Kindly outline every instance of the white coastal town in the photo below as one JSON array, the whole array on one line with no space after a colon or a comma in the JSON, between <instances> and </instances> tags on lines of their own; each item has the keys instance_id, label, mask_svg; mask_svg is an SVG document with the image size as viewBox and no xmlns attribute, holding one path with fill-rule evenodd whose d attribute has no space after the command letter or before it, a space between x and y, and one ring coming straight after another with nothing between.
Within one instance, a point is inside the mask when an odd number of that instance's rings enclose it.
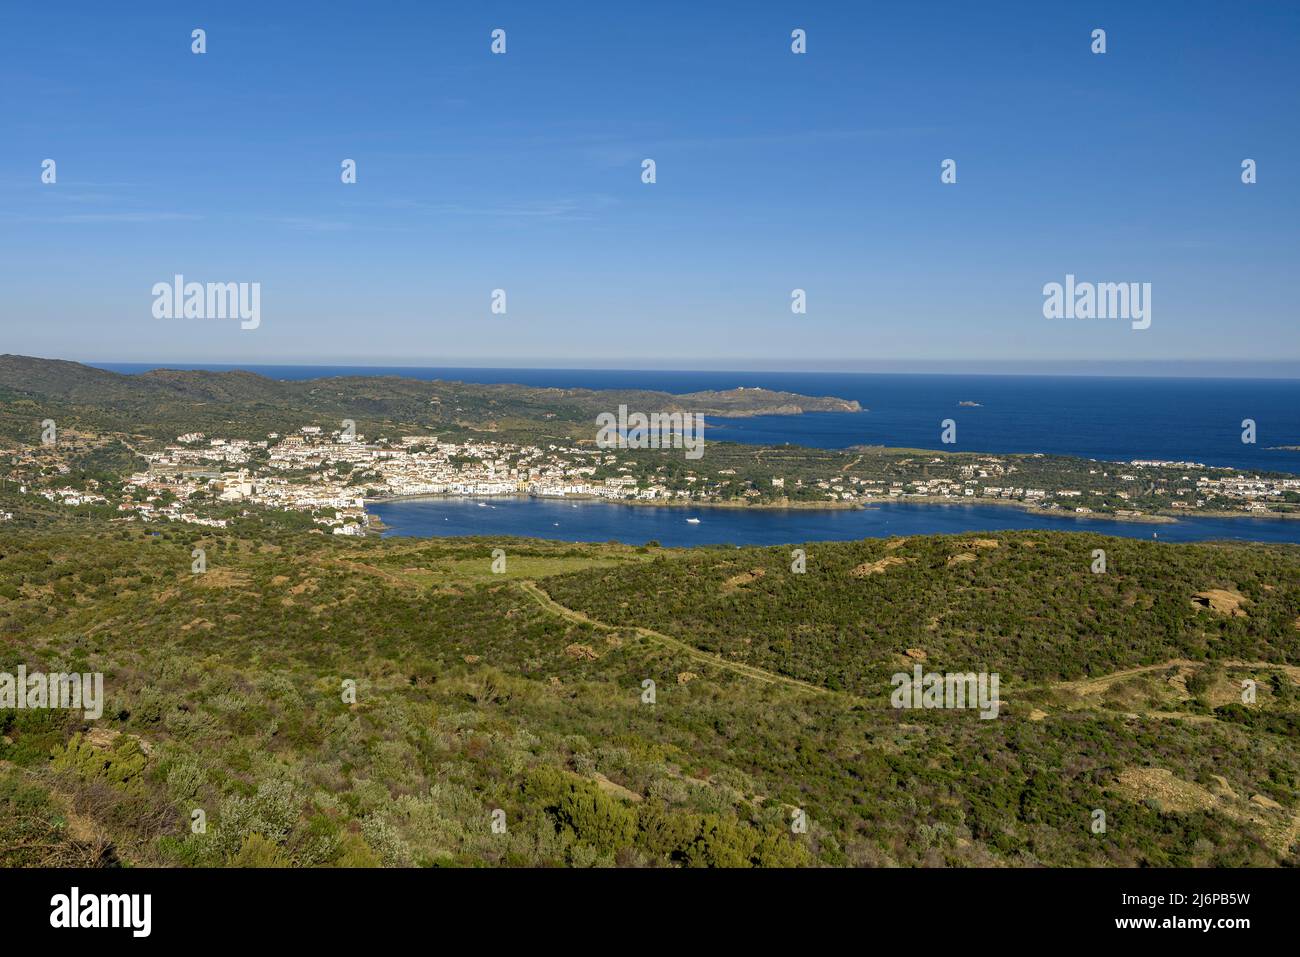
<instances>
[{"instance_id":1,"label":"white coastal town","mask_svg":"<svg viewBox=\"0 0 1300 957\"><path fill-rule=\"evenodd\" d=\"M113 490L92 479L60 483L71 472L60 452L91 449L111 439L91 434L66 433L60 449L37 447L0 450L10 456L11 475L27 475L20 490L72 508L108 507L127 519L176 521L219 527L228 526L234 505L259 506L306 513L325 531L340 535L364 535L373 526L368 501L425 496L474 497L510 496L567 497L662 504L673 502L866 506L884 501L1001 502L1041 511L1138 519L1206 511L1233 514L1282 514L1300 503L1300 476L1260 476L1188 462L1137 460L1125 464L1077 460L1067 472L1055 472L1044 456L973 455L959 459L913 454L862 465L857 460L823 478L807 465L789 477L732 468L634 457L623 451L552 443L541 445L482 440L444 441L430 434L368 440L351 430L304 426L294 433L271 432L263 439L221 438L190 431L159 449L136 452L148 464Z\"/></svg>"},{"instance_id":2,"label":"white coastal town","mask_svg":"<svg viewBox=\"0 0 1300 957\"><path fill-rule=\"evenodd\" d=\"M435 436L410 436L366 442L363 436L306 425L295 435L270 434L265 441L208 438L201 433L188 433L160 452L148 454L149 470L133 474L128 483L148 493L142 501L120 507L145 514L158 509L156 497L187 503L206 493L221 502L245 502L279 508L328 513L316 520L337 534L362 535L371 523L364 505L368 499L428 496L476 497L514 495L648 500L690 496L690 490L673 491L658 483L641 489L632 475L614 475L597 482L592 477L600 468L617 468L617 456L604 451L549 444L545 447L492 442L442 442ZM162 509L166 517L194 522L198 517L174 507Z\"/></svg>"}]
</instances>

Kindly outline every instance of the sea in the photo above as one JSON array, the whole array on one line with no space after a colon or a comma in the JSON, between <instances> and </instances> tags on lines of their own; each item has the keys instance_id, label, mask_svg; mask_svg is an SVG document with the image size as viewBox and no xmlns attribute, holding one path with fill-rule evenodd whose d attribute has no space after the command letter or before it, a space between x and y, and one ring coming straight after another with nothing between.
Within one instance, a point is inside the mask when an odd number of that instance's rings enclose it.
<instances>
[{"instance_id":1,"label":"sea","mask_svg":"<svg viewBox=\"0 0 1300 957\"><path fill-rule=\"evenodd\" d=\"M1300 379L726 371L699 371L266 365L237 367L278 379L381 375L564 388L645 389L678 393L751 387L858 400L864 411L709 420L705 438L755 444L841 448L864 445L997 453L1048 453L1109 461L1162 460L1300 475L1300 444ZM660 542L664 544L759 544L1012 528L1066 528L1173 541L1234 538L1267 541L1300 541L1300 521L1269 519L1185 519L1159 526L1036 514L998 506L958 506L892 503L861 511L699 509L700 522L687 524L681 509L512 499L484 503L443 500L386 502L372 507L394 534L517 534L576 541ZM100 363L101 368L134 374L157 366L131 363ZM946 445L939 439L947 418L955 422L957 443ZM230 369L234 366L189 364L172 368ZM1248 422L1253 423L1253 442L1242 441Z\"/></svg>"}]
</instances>

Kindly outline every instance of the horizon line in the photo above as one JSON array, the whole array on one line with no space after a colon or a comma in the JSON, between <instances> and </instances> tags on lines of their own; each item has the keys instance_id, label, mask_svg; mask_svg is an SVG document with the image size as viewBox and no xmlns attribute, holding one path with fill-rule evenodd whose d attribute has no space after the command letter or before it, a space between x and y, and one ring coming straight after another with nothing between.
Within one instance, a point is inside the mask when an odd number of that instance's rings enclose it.
<instances>
[{"instance_id":1,"label":"horizon line","mask_svg":"<svg viewBox=\"0 0 1300 957\"><path fill-rule=\"evenodd\" d=\"M189 360L64 360L113 371L110 366L138 368L142 371L168 369L201 371L254 370L280 367L300 369L415 370L453 369L537 372L550 371L770 374L865 375L869 374L1142 378L1215 378L1300 379L1300 359L994 359L762 360L718 360L718 365L707 364L712 360L647 359L634 366L625 359L576 358L567 360L549 359L458 357L452 359L384 362L380 359L346 360L335 359L236 361Z\"/></svg>"}]
</instances>

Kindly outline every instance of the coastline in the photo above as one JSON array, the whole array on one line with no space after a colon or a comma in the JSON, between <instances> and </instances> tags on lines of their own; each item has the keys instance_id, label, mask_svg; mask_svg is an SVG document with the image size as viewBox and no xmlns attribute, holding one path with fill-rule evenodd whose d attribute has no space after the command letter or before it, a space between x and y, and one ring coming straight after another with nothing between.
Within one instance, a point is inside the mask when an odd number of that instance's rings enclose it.
<instances>
[{"instance_id":1,"label":"coastline","mask_svg":"<svg viewBox=\"0 0 1300 957\"><path fill-rule=\"evenodd\" d=\"M1033 504L1015 500L975 498L957 500L940 496L909 495L869 501L864 507L870 507L874 505L896 503L934 505L955 507L966 506L996 506L1016 508L1026 512L1055 517L1113 521L1125 523L1146 524L1166 524L1177 523L1178 518L1158 513L1145 513L1135 516L1121 516L1111 513L1093 512L1081 514L1063 509L1047 510Z\"/></svg>"},{"instance_id":2,"label":"coastline","mask_svg":"<svg viewBox=\"0 0 1300 957\"><path fill-rule=\"evenodd\" d=\"M1249 512L1227 511L1193 511L1189 510L1185 513L1189 516L1218 519L1241 518L1271 519L1278 520L1300 520L1300 511L1294 512ZM1157 514L1174 516L1176 521L1180 514L1165 511Z\"/></svg>"},{"instance_id":3,"label":"coastline","mask_svg":"<svg viewBox=\"0 0 1300 957\"><path fill-rule=\"evenodd\" d=\"M447 493L418 493L364 498L365 506L407 501L476 500L500 499L569 502L579 501L639 507L691 509L736 509L757 511L829 511L862 510L890 504L912 504L954 507L993 506L1014 508L1025 512L1060 518L1074 518L1125 523L1159 525L1176 524L1183 518L1227 519L1234 518L1261 518L1281 520L1300 520L1300 512L1284 513L1270 512L1252 513L1229 511L1191 511L1176 513L1165 511L1122 516L1103 512L1076 513L1062 509L1049 510L1030 503L1001 499L955 499L938 496L911 495L860 501L793 502L785 501L754 503L739 501L719 501L615 499L591 495L546 496L527 493L496 495L463 495ZM369 512L372 527L387 528L378 517Z\"/></svg>"},{"instance_id":4,"label":"coastline","mask_svg":"<svg viewBox=\"0 0 1300 957\"><path fill-rule=\"evenodd\" d=\"M756 503L729 501L706 502L686 500L611 499L603 496L585 495L544 496L527 493L518 493L495 495L461 495L446 493L418 493L420 494L384 496L364 499L365 506L395 502L429 500L525 500L567 502L581 501L642 507L677 508L748 509L758 511L821 510L850 510L863 508L859 502L778 502Z\"/></svg>"}]
</instances>

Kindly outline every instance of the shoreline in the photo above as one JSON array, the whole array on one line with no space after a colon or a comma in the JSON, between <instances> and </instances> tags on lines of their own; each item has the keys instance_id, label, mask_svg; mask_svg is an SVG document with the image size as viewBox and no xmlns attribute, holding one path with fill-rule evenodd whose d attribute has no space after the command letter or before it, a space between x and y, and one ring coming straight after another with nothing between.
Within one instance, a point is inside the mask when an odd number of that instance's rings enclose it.
<instances>
[{"instance_id":1,"label":"shoreline","mask_svg":"<svg viewBox=\"0 0 1300 957\"><path fill-rule=\"evenodd\" d=\"M1300 520L1300 513L1213 511L1189 511L1178 513L1164 511L1122 516L1103 512L1077 513L1063 509L1044 509L1036 505L1014 500L974 498L970 500L914 495L868 500L812 502L796 501L753 503L738 501L719 501L615 499L592 495L545 496L528 493L516 493L497 495L462 495L447 493L418 493L367 498L363 502L368 512L370 506L395 502L457 500L464 501L506 499L527 501L590 502L641 507L693 509L736 509L758 511L821 511L868 510L882 505L909 504L954 507L991 506L1016 508L1026 512L1054 517L1157 525L1177 524L1184 518ZM372 513L372 526L387 527Z\"/></svg>"},{"instance_id":2,"label":"shoreline","mask_svg":"<svg viewBox=\"0 0 1300 957\"><path fill-rule=\"evenodd\" d=\"M753 503L726 501L705 502L689 500L613 499L602 496L582 495L547 496L522 493L491 495L460 495L445 493L418 493L420 494L386 496L364 499L365 506L395 502L427 500L431 501L450 500L472 501L501 499L564 502L589 502L644 507L677 508L748 509L757 511L790 510L850 510L862 508L859 502L817 502Z\"/></svg>"},{"instance_id":3,"label":"shoreline","mask_svg":"<svg viewBox=\"0 0 1300 957\"><path fill-rule=\"evenodd\" d=\"M901 496L894 498L872 500L871 505L898 503L948 506L953 507L968 506L992 506L1016 508L1026 512L1061 518L1070 518L1084 520L1104 520L1137 524L1175 524L1179 519L1158 513L1145 513L1135 516L1120 516L1112 513L1092 512L1081 514L1063 509L1045 509L1033 504L1015 500L972 498L959 500L937 496Z\"/></svg>"},{"instance_id":4,"label":"shoreline","mask_svg":"<svg viewBox=\"0 0 1300 957\"><path fill-rule=\"evenodd\" d=\"M1281 520L1300 520L1300 512L1272 512L1202 511L1192 511L1188 510L1187 515L1196 517L1220 519L1241 518L1247 518ZM1180 514L1169 512L1161 512L1156 514L1175 516L1175 521Z\"/></svg>"}]
</instances>

